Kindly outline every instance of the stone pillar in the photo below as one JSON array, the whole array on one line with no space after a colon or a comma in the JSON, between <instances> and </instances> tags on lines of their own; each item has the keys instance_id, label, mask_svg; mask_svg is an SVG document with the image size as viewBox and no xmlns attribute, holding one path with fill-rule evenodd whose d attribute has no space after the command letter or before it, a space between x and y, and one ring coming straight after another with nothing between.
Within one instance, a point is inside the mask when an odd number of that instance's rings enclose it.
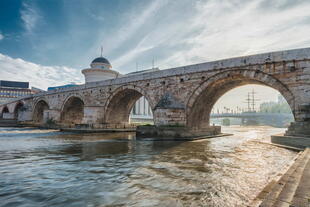
<instances>
[{"instance_id":1,"label":"stone pillar","mask_svg":"<svg viewBox=\"0 0 310 207\"><path fill-rule=\"evenodd\" d=\"M27 121L31 121L32 119L32 111L20 111L18 114L17 120L20 121L24 121L22 122Z\"/></svg>"},{"instance_id":2,"label":"stone pillar","mask_svg":"<svg viewBox=\"0 0 310 207\"><path fill-rule=\"evenodd\" d=\"M90 124L95 125L93 124L98 124L102 121L104 109L104 107L100 106L99 107L95 106L84 106L84 116L82 122L84 124ZM114 115L117 116L117 114Z\"/></svg>"},{"instance_id":3,"label":"stone pillar","mask_svg":"<svg viewBox=\"0 0 310 207\"><path fill-rule=\"evenodd\" d=\"M61 114L60 110L54 109L50 109L48 110L44 110L43 118L44 122L49 121L47 120L52 120L56 122L60 122L60 116Z\"/></svg>"},{"instance_id":4,"label":"stone pillar","mask_svg":"<svg viewBox=\"0 0 310 207\"><path fill-rule=\"evenodd\" d=\"M3 117L1 118L6 119L14 119L14 113L3 113Z\"/></svg>"},{"instance_id":5,"label":"stone pillar","mask_svg":"<svg viewBox=\"0 0 310 207\"><path fill-rule=\"evenodd\" d=\"M43 113L43 123L46 123L49 119L49 114L50 114L49 110L44 110Z\"/></svg>"},{"instance_id":6,"label":"stone pillar","mask_svg":"<svg viewBox=\"0 0 310 207\"><path fill-rule=\"evenodd\" d=\"M156 108L154 112L154 124L157 126L172 125L181 126L185 126L186 122L186 118L185 111L184 109L172 109Z\"/></svg>"},{"instance_id":7,"label":"stone pillar","mask_svg":"<svg viewBox=\"0 0 310 207\"><path fill-rule=\"evenodd\" d=\"M285 135L290 136L310 137L310 105L306 104L304 105L299 106L297 111L295 111L295 122L292 122L288 128L288 129L285 134Z\"/></svg>"},{"instance_id":8,"label":"stone pillar","mask_svg":"<svg viewBox=\"0 0 310 207\"><path fill-rule=\"evenodd\" d=\"M186 138L191 138L205 136L210 136L219 134L221 129L220 127L211 126L207 126L203 128L195 129L190 128L186 126L186 112L184 104L180 102L174 97L170 94L165 94L155 107L153 116L154 118L154 122L155 126L137 126L137 136L157 137L163 137Z\"/></svg>"}]
</instances>

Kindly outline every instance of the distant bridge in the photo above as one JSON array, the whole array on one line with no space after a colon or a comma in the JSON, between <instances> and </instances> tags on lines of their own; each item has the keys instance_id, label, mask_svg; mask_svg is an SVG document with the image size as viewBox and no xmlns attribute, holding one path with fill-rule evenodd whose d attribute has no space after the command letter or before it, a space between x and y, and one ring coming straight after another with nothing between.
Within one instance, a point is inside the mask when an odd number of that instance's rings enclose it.
<instances>
[{"instance_id":1,"label":"distant bridge","mask_svg":"<svg viewBox=\"0 0 310 207\"><path fill-rule=\"evenodd\" d=\"M263 113L259 112L255 113L251 112L246 112L244 113L229 113L215 114L211 114L210 118L234 118L239 119L241 120L241 124L246 125L265 125L277 127L287 127L289 123L293 121L293 115L288 113Z\"/></svg>"},{"instance_id":2,"label":"distant bridge","mask_svg":"<svg viewBox=\"0 0 310 207\"><path fill-rule=\"evenodd\" d=\"M267 118L265 119L272 118L288 118L292 117L292 114L286 113L223 113L219 114L211 114L210 118Z\"/></svg>"}]
</instances>

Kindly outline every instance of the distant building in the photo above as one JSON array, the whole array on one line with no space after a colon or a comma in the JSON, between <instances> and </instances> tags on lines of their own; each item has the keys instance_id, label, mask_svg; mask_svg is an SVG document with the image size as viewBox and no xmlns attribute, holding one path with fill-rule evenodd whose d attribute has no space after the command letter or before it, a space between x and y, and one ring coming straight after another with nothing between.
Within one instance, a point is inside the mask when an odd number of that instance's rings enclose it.
<instances>
[{"instance_id":1,"label":"distant building","mask_svg":"<svg viewBox=\"0 0 310 207\"><path fill-rule=\"evenodd\" d=\"M149 121L153 120L153 116L151 107L150 107L148 102L146 98L145 97L141 97L135 104L132 110L130 117L133 121ZM128 76L140 74L143 74L151 72L157 71L160 69L158 68L153 68L151 69L143 70L129 73L124 76Z\"/></svg>"},{"instance_id":2,"label":"distant building","mask_svg":"<svg viewBox=\"0 0 310 207\"><path fill-rule=\"evenodd\" d=\"M101 56L97 58L96 58L92 61L90 65L92 67L81 70L83 75L84 75L85 79L85 83L107 80L107 79L111 79L119 77L120 75L117 71L113 70L112 71L112 66L109 61L105 58Z\"/></svg>"},{"instance_id":3,"label":"distant building","mask_svg":"<svg viewBox=\"0 0 310 207\"><path fill-rule=\"evenodd\" d=\"M114 70L112 70L112 66L108 60L101 55L100 57L96 58L92 61L90 65L92 67L84 69L83 68L82 72L85 78L85 83L100 81L117 78L146 73L157 71L159 70L159 68L155 68L144 70L133 72L123 75L118 72ZM153 120L153 114L148 102L145 97L141 97L135 104L132 110L130 117L136 121L143 120ZM64 87L71 87L71 85L67 85ZM49 89L50 90L51 86Z\"/></svg>"},{"instance_id":4,"label":"distant building","mask_svg":"<svg viewBox=\"0 0 310 207\"><path fill-rule=\"evenodd\" d=\"M48 91L60 89L64 88L68 88L78 86L78 85L74 83L72 83L68 84L59 86L48 87Z\"/></svg>"},{"instance_id":5,"label":"distant building","mask_svg":"<svg viewBox=\"0 0 310 207\"><path fill-rule=\"evenodd\" d=\"M142 120L153 120L153 116L151 108L146 98L145 97L141 97L135 104L133 108L131 113L130 118L133 119L137 121Z\"/></svg>"},{"instance_id":6,"label":"distant building","mask_svg":"<svg viewBox=\"0 0 310 207\"><path fill-rule=\"evenodd\" d=\"M46 91L39 88L33 87L31 87L32 92L35 93L46 92Z\"/></svg>"},{"instance_id":7,"label":"distant building","mask_svg":"<svg viewBox=\"0 0 310 207\"><path fill-rule=\"evenodd\" d=\"M0 104L4 103L9 102L17 98L19 98L25 96L29 96L29 95L37 93L37 91L35 90L29 89L29 82L22 82L14 81L0 80Z\"/></svg>"}]
</instances>

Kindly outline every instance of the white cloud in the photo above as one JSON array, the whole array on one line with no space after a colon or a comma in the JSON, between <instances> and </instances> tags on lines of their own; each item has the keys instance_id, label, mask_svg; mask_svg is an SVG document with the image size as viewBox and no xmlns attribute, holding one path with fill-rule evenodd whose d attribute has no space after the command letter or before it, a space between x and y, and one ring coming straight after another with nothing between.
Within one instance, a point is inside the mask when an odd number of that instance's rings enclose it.
<instances>
[{"instance_id":1,"label":"white cloud","mask_svg":"<svg viewBox=\"0 0 310 207\"><path fill-rule=\"evenodd\" d=\"M29 81L31 86L40 87L38 88L46 89L50 86L55 86L65 84L67 84L71 82L82 83L82 75L76 75L81 72L72 68L61 66L44 66L30 62L25 61L19 58L15 59L0 53L0 66L1 64L0 76L2 80L23 81Z\"/></svg>"},{"instance_id":2,"label":"white cloud","mask_svg":"<svg viewBox=\"0 0 310 207\"><path fill-rule=\"evenodd\" d=\"M23 5L23 6L20 12L21 14L21 19L22 19L25 30L29 33L32 33L33 31L40 19L41 18L38 11L32 6L24 2Z\"/></svg>"},{"instance_id":3,"label":"white cloud","mask_svg":"<svg viewBox=\"0 0 310 207\"><path fill-rule=\"evenodd\" d=\"M137 11L125 14L126 18L124 18L123 26L118 29L114 34L107 35L105 31L102 31L95 43L89 50L90 53L97 51L101 44L104 48L104 53L108 53L123 46L124 42L129 41L136 36L136 34L142 31L141 28L143 25L148 24L161 7L162 7L166 4L166 0L155 0L150 3L144 8L137 12Z\"/></svg>"},{"instance_id":4,"label":"white cloud","mask_svg":"<svg viewBox=\"0 0 310 207\"><path fill-rule=\"evenodd\" d=\"M3 40L4 39L4 35L0 32L0 40Z\"/></svg>"},{"instance_id":5,"label":"white cloud","mask_svg":"<svg viewBox=\"0 0 310 207\"><path fill-rule=\"evenodd\" d=\"M209 1L197 4L197 11L188 24L187 30L198 31L185 40L191 47L174 52L172 55L162 62L162 65L168 67L179 65L192 64L198 59L206 61L245 55L270 51L290 49L310 46L310 36L306 34L310 32L310 1L305 1L304 3L294 4L284 8L279 9L273 8L265 8L261 6L265 1L260 0L252 1L244 1L239 4L228 0L219 2L214 0ZM277 6L283 6L288 1L277 1Z\"/></svg>"},{"instance_id":6,"label":"white cloud","mask_svg":"<svg viewBox=\"0 0 310 207\"><path fill-rule=\"evenodd\" d=\"M116 32L109 35L103 34L106 38L95 41L95 47L90 48L93 51L97 51L100 44L104 43L105 52L108 53L114 49L125 45L141 34L146 34L126 53L120 53L112 63L119 70L128 72L128 66L134 67L136 61L146 59L151 60L153 55L158 60L157 63L160 68L167 68L231 57L253 54L270 51L291 49L310 46L310 38L309 34L310 30L310 2L300 0L293 3L288 0L276 0L271 4L266 0L241 1L239 0L225 0L221 1L213 0L204 1L204 0L194 2L183 0L189 6L195 7L188 13L181 1L176 4L165 1L155 1L142 10L141 15L138 11L132 18L128 18L127 23ZM154 52L153 50L158 47L162 48ZM155 26L151 28L146 26L151 24ZM150 57L146 57L148 53Z\"/></svg>"}]
</instances>

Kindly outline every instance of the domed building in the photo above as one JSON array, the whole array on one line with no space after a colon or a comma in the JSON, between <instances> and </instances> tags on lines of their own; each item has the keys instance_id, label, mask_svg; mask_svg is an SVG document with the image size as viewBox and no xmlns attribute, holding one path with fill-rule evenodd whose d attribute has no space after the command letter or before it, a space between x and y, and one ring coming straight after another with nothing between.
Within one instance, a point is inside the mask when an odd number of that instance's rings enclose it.
<instances>
[{"instance_id":1,"label":"domed building","mask_svg":"<svg viewBox=\"0 0 310 207\"><path fill-rule=\"evenodd\" d=\"M120 76L120 74L116 71L112 70L112 66L109 61L105 58L101 56L101 57L96 58L90 63L91 68L83 69L82 72L85 77L85 83L87 83L99 81L116 78Z\"/></svg>"},{"instance_id":2,"label":"domed building","mask_svg":"<svg viewBox=\"0 0 310 207\"><path fill-rule=\"evenodd\" d=\"M84 74L85 78L85 84L93 82L100 81L117 78L119 77L135 75L160 70L157 68L153 68L148 70L138 71L130 73L123 75L114 70L112 70L112 66L109 61L105 58L101 56L96 58L92 61L90 65L92 67L85 69L83 69L82 72ZM137 100L133 108L130 116L131 120L138 122L145 121L151 122L153 119L152 111L150 107L148 102L145 97L142 97L138 100Z\"/></svg>"}]
</instances>

